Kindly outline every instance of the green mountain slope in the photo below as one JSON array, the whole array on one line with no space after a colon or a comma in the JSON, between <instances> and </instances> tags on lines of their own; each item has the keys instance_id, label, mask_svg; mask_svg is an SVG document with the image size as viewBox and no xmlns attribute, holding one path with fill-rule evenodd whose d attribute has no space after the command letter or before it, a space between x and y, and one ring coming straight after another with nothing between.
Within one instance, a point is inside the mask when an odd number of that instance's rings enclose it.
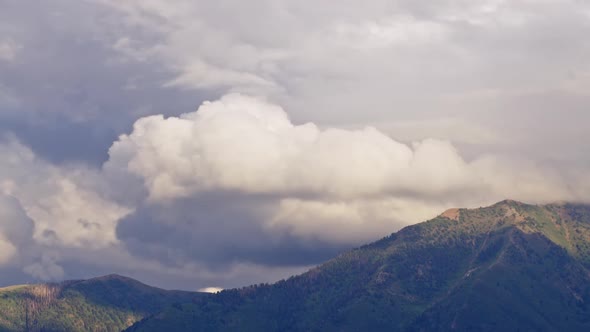
<instances>
[{"instance_id":1,"label":"green mountain slope","mask_svg":"<svg viewBox=\"0 0 590 332\"><path fill-rule=\"evenodd\" d=\"M377 242L348 252L302 275L271 285L260 285L208 295L192 303L172 306L132 326L128 331L450 331L590 331L590 206L561 204L541 206L528 205L512 201L504 201L489 207L471 210L463 209L450 210L430 221L408 227Z\"/></svg>"},{"instance_id":2,"label":"green mountain slope","mask_svg":"<svg viewBox=\"0 0 590 332\"><path fill-rule=\"evenodd\" d=\"M190 302L202 294L196 293L164 290L148 286L129 278L113 275L88 280L74 281L68 281L57 284L24 285L0 289L0 331L120 331L128 327L137 321L176 303Z\"/></svg>"}]
</instances>

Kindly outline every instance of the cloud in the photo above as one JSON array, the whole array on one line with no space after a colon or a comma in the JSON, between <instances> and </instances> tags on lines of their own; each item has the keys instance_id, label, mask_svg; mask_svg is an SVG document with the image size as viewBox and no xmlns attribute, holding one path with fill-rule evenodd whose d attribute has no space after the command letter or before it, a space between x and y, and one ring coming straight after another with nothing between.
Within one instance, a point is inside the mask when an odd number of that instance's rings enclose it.
<instances>
[{"instance_id":1,"label":"cloud","mask_svg":"<svg viewBox=\"0 0 590 332\"><path fill-rule=\"evenodd\" d=\"M107 167L126 166L130 173L142 177L145 181L153 200L187 196L197 191L217 188L261 193L287 191L331 192L342 195L377 192L388 175L389 167L393 172L409 162L411 155L410 149L389 139L372 128L354 132L335 129L322 131L312 124L294 126L280 107L259 100L238 95L229 95L217 102L206 103L196 112L166 119L161 116L148 117L138 120L131 135L122 137L112 146ZM345 166L346 161L352 159L356 167ZM372 178L369 169L378 168Z\"/></svg>"},{"instance_id":2,"label":"cloud","mask_svg":"<svg viewBox=\"0 0 590 332\"><path fill-rule=\"evenodd\" d=\"M3 265L9 262L15 255L17 251L17 249L4 235L0 234L0 265Z\"/></svg>"},{"instance_id":3,"label":"cloud","mask_svg":"<svg viewBox=\"0 0 590 332\"><path fill-rule=\"evenodd\" d=\"M313 123L293 125L284 110L263 100L237 95L227 95L218 101L205 103L195 112L169 118L155 116L139 119L130 135L124 135L111 147L106 168L126 168L129 173L143 179L152 200L163 200L189 196L200 191L215 190L232 190L250 193L305 193L311 195L342 197L368 196L415 189L414 179L425 178L429 188L419 188L424 191L449 190L458 182L469 182L464 176L466 164L451 145L446 141L427 140L415 144L414 148L395 141L372 127L359 130L345 130L334 128L321 130Z\"/></svg>"},{"instance_id":4,"label":"cloud","mask_svg":"<svg viewBox=\"0 0 590 332\"><path fill-rule=\"evenodd\" d=\"M34 6L24 2L14 2L2 9L0 29L9 45L19 45L18 61L0 62L0 132L12 132L41 157L58 163L77 160L98 166L108 158L105 152L119 133L126 132L136 118L157 113L176 116L191 110L205 99L215 99L230 91L264 96L288 109L295 123L311 121L320 126L357 127L370 123L383 130L406 125L392 137L404 141L434 137L453 141L457 147L483 151L490 149L516 154L525 149L536 159L547 158L543 147L553 145L561 159L583 159L567 142L588 140L589 136L583 125L587 119L589 63L590 44L586 40L588 6L584 1L564 5L549 1L452 1L422 4L410 1L369 1L361 6L348 0L336 8L326 3L250 1L247 5L239 1L135 1L96 0L73 4L62 0L50 0ZM550 120L564 112L579 120L567 124ZM444 124L451 119L458 125Z\"/></svg>"},{"instance_id":5,"label":"cloud","mask_svg":"<svg viewBox=\"0 0 590 332\"><path fill-rule=\"evenodd\" d=\"M175 117L151 116L137 120L130 134L122 135L111 147L103 172L143 187L145 191L137 200L141 202L137 209L118 223L117 236L131 253L145 259L152 258L172 267L180 267L193 262L214 270L241 262L266 266L302 266L318 263L345 248L373 240L409 224L429 219L451 206L474 207L492 203L508 197L529 202L549 202L563 199L587 202L590 196L588 171L565 173L521 159L485 154L467 161L451 143L443 140L427 139L409 144L398 142L374 128L355 129L321 128L313 123L293 124L282 107L262 99L231 93L216 101L206 102L195 112Z\"/></svg>"},{"instance_id":6,"label":"cloud","mask_svg":"<svg viewBox=\"0 0 590 332\"><path fill-rule=\"evenodd\" d=\"M62 280L65 275L64 269L56 262L57 258L55 254L47 253L43 253L40 260L30 265L24 267L23 271L35 278L35 279L44 281L57 280Z\"/></svg>"},{"instance_id":7,"label":"cloud","mask_svg":"<svg viewBox=\"0 0 590 332\"><path fill-rule=\"evenodd\" d=\"M329 128L321 129L313 123L294 125L281 107L260 99L232 93L215 102L205 102L196 112L174 117L152 116L137 120L131 134L122 136L111 147L105 169L124 171L143 180L151 201L163 201L189 197L198 193L212 191L228 191L285 197L316 197L320 199L342 199L416 195L426 197L477 192L491 195L511 193L518 196L522 193L528 200L541 201L553 198L541 190L544 186L556 191L555 198L569 194L566 188L560 188L558 179L550 183L559 174L552 174L543 182L534 182L539 177L548 175L542 167L533 168L524 181L538 184L535 190L507 188L509 182L513 181L514 173L506 165L516 165L512 160L499 161L496 156L486 156L467 163L452 144L445 140L426 139L409 145L398 142L372 127L356 130ZM525 170L530 166L522 164Z\"/></svg>"},{"instance_id":8,"label":"cloud","mask_svg":"<svg viewBox=\"0 0 590 332\"><path fill-rule=\"evenodd\" d=\"M79 165L55 166L37 157L31 150L14 140L1 144L0 187L13 206L2 211L20 211L17 218L31 225L20 235L24 242L3 224L3 264L13 263L17 254L26 253L16 267L37 279L54 279L72 275L72 270L109 272L110 268L133 273L140 271L191 287L187 276L197 270L208 271L199 277L201 285L225 279L220 285L239 285L239 280L256 280L255 273L293 273L329 258L345 249L377 238L409 224L427 219L450 206L475 206L508 197L541 202L565 198L587 201L590 187L587 169L573 169L567 174L523 160L485 154L467 162L449 141L428 139L409 144L398 142L374 128L354 129L322 128L313 123L294 124L280 106L259 98L230 94L216 101L206 102L195 112L175 117L153 116L139 119L129 134L121 136L109 149L109 159L99 171ZM234 270L233 278L225 274Z\"/></svg>"},{"instance_id":9,"label":"cloud","mask_svg":"<svg viewBox=\"0 0 590 332\"><path fill-rule=\"evenodd\" d=\"M13 197L0 193L0 267L10 263L19 256L19 253L26 252L26 247L31 246L33 231L33 223L31 219L27 217L19 202Z\"/></svg>"},{"instance_id":10,"label":"cloud","mask_svg":"<svg viewBox=\"0 0 590 332\"><path fill-rule=\"evenodd\" d=\"M13 275L18 271L22 271L40 280L54 280L63 278L66 273L59 264L60 257L63 251L86 249L95 250L113 246L118 242L115 233L117 221L131 211L128 207L106 200L97 189L98 173L80 166L74 166L59 168L35 156L33 152L13 139L8 139L6 143L0 143L0 231L0 245L2 249L0 269L4 274Z\"/></svg>"},{"instance_id":11,"label":"cloud","mask_svg":"<svg viewBox=\"0 0 590 332\"><path fill-rule=\"evenodd\" d=\"M34 232L35 222L29 217L17 198L4 194L0 194L0 272L4 275L0 280L3 284L7 275L15 274L15 271L22 271L37 280L49 281L50 280L61 280L64 276L63 268L55 262L58 258L57 254L47 250L38 244L33 237ZM21 284L24 278L20 275Z\"/></svg>"},{"instance_id":12,"label":"cloud","mask_svg":"<svg viewBox=\"0 0 590 332\"><path fill-rule=\"evenodd\" d=\"M276 1L271 4L263 0L251 1L246 5L239 1L177 1L173 5L165 1L132 1L124 2L103 0L105 4L122 13L127 24L158 32L162 37L158 43L136 43L133 48L150 58L157 58L178 73L172 81L190 88L225 86L226 91L269 94L289 106L294 116L318 122L360 123L378 120L426 120L441 113L458 113L465 116L475 111L467 106L456 109L444 101L451 96L463 100L474 94L493 89L506 94L529 89L535 90L568 89L568 70L578 75L588 71L588 63L581 54L590 53L590 44L583 41L584 32L590 28L587 18L588 4L583 2L563 4L552 1L451 1L423 4L410 1L369 1L361 5L347 0L336 7L324 2L316 3Z\"/></svg>"},{"instance_id":13,"label":"cloud","mask_svg":"<svg viewBox=\"0 0 590 332\"><path fill-rule=\"evenodd\" d=\"M60 280L64 278L84 278L115 272L137 277L165 287L195 289L214 284L234 286L263 281L269 282L305 270L311 262L329 258L343 247L311 245L304 247L295 239L286 236L274 237L276 252L267 251L268 239L267 234L254 219L240 227L237 222L248 220L244 215L245 205L251 203L249 219L261 214L263 204L247 197L242 198L243 203L239 208L208 211L207 205L222 202L223 197L212 192L209 200L202 197L197 201L171 202L164 206L154 206L144 203L141 198L127 200L128 205L114 200L130 192L142 192L141 188L128 188L127 186L141 187L141 182L123 181L110 171L100 172L78 164L55 166L37 157L32 151L15 140L8 138L0 146L0 221L0 245L2 249L0 257L0 283L7 284L29 281ZM200 252L192 252L196 248L202 248ZM218 224L217 228L207 225Z\"/></svg>"},{"instance_id":14,"label":"cloud","mask_svg":"<svg viewBox=\"0 0 590 332\"><path fill-rule=\"evenodd\" d=\"M82 167L58 168L36 157L32 151L15 141L7 144L0 144L0 154L4 157L0 163L0 183L4 192L18 199L27 215L35 221L35 227L34 238L41 243L55 241L66 246L79 247L84 246L97 247L106 246L116 241L115 232L116 221L131 211L127 208L109 201L93 190L93 181L100 181L97 174L93 171Z\"/></svg>"},{"instance_id":15,"label":"cloud","mask_svg":"<svg viewBox=\"0 0 590 332\"><path fill-rule=\"evenodd\" d=\"M12 41L8 40L9 41L4 41L0 40L0 61L13 61L16 57L18 52L21 47L22 46L18 45Z\"/></svg>"},{"instance_id":16,"label":"cloud","mask_svg":"<svg viewBox=\"0 0 590 332\"><path fill-rule=\"evenodd\" d=\"M93 1L72 2L63 0L48 0L37 4L15 1L4 4L0 15L0 94L0 135L11 133L36 153L39 157L55 163L83 162L98 168L107 158L106 151L119 134L127 130L137 118L157 112L176 115L193 109L206 95L202 92L188 92L162 86L174 74L152 59L135 59L114 47L117 41L126 37L131 41L138 39L151 44L158 43L158 34L123 26L120 14ZM173 106L167 103L170 99L175 101ZM13 59L9 62L2 59L8 57Z\"/></svg>"}]
</instances>

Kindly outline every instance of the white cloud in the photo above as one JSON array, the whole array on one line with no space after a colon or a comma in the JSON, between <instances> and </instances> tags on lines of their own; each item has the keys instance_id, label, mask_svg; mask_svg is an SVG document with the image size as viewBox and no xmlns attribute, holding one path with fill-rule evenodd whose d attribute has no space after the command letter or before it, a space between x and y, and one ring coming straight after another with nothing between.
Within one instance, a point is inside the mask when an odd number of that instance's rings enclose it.
<instances>
[{"instance_id":1,"label":"white cloud","mask_svg":"<svg viewBox=\"0 0 590 332\"><path fill-rule=\"evenodd\" d=\"M19 51L22 47L21 45L15 43L15 42L8 40L3 40L5 41L0 40L0 61L14 61Z\"/></svg>"},{"instance_id":2,"label":"white cloud","mask_svg":"<svg viewBox=\"0 0 590 332\"><path fill-rule=\"evenodd\" d=\"M24 212L19 202L15 198L0 192L0 266L5 265L10 263L31 245L33 226L30 220Z\"/></svg>"},{"instance_id":3,"label":"white cloud","mask_svg":"<svg viewBox=\"0 0 590 332\"><path fill-rule=\"evenodd\" d=\"M315 124L294 125L280 107L261 100L240 95L228 95L218 101L204 103L197 112L165 119L161 116L146 117L137 121L131 134L122 136L110 149L110 159L105 168L121 167L143 178L152 199L170 199L189 196L199 191L214 190L234 190L252 193L306 193L325 196L354 197L415 189L417 184L426 183L420 191L446 191L463 182L466 186L469 181L468 166L449 143L444 141L428 140L415 144L413 148L398 142L370 127L360 130L347 130L332 128L321 130Z\"/></svg>"},{"instance_id":4,"label":"white cloud","mask_svg":"<svg viewBox=\"0 0 590 332\"><path fill-rule=\"evenodd\" d=\"M0 233L0 266L1 266L9 262L15 256L17 252L17 248L7 239L6 239L4 235Z\"/></svg>"},{"instance_id":5,"label":"white cloud","mask_svg":"<svg viewBox=\"0 0 590 332\"><path fill-rule=\"evenodd\" d=\"M382 198L339 201L308 200L292 198L282 199L279 204L279 209L267 222L265 226L272 231L288 229L295 235L302 238L320 238L332 243L353 243L357 244L369 242L395 231L403 226L432 218L448 207L445 203L427 203L413 199L389 197L380 197Z\"/></svg>"},{"instance_id":6,"label":"white cloud","mask_svg":"<svg viewBox=\"0 0 590 332\"><path fill-rule=\"evenodd\" d=\"M410 146L396 141L371 126L358 131L333 128L320 129L313 123L294 125L281 107L259 99L233 94L214 102L206 102L195 112L176 117L150 116L137 121L131 134L122 136L109 150L110 158L104 169L122 169L143 179L152 200L164 200L190 196L198 192L216 190L232 190L247 193L259 193L285 195L315 195L319 197L353 198L412 193L429 196L474 190L491 194L503 194L508 188L500 187L494 179L512 183L514 171L500 165L514 165L511 160L498 161L491 157L466 162L452 144L446 141L431 139L415 142ZM550 199L536 194L542 185L557 191L554 197L561 197L568 194L567 189L560 187L558 181L550 184L534 182L540 177L547 175L542 168L520 165L531 171L521 182L535 183L535 190L523 189L532 201ZM520 194L519 188L513 188L515 194Z\"/></svg>"},{"instance_id":7,"label":"white cloud","mask_svg":"<svg viewBox=\"0 0 590 332\"><path fill-rule=\"evenodd\" d=\"M26 213L35 222L34 237L39 243L52 242L57 240L60 245L76 247L98 247L107 246L117 241L115 233L116 221L128 213L130 209L109 201L96 192L88 182L98 181L97 174L82 167L67 167L59 168L37 158L32 151L13 140L8 143L0 144L0 155L4 156L0 162L0 187L4 193L12 196L17 199ZM57 238L46 236L49 232L55 234Z\"/></svg>"},{"instance_id":8,"label":"white cloud","mask_svg":"<svg viewBox=\"0 0 590 332\"><path fill-rule=\"evenodd\" d=\"M263 100L232 93L215 102L206 102L195 112L176 117L151 116L138 120L130 134L121 136L109 150L110 158L104 168L106 172L119 171L142 179L153 205L210 192L235 192L241 195L262 195L265 214L260 222L271 232L286 231L303 238L316 238L335 243L356 243L369 240L408 224L424 220L451 206L479 206L509 197L530 202L547 202L557 200L589 200L590 188L580 180L583 176L570 177L523 160L486 155L467 162L452 144L444 140L427 139L408 145L396 141L371 127L360 130L329 128L320 129L313 123L298 125L292 123L284 110L278 106ZM230 198L223 204L232 204Z\"/></svg>"}]
</instances>

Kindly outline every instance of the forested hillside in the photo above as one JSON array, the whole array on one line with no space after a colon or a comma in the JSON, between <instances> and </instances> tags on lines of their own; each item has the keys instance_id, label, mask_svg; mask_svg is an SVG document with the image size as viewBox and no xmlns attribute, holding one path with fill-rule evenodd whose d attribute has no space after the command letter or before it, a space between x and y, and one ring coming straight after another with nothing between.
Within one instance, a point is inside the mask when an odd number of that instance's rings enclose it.
<instances>
[{"instance_id":1,"label":"forested hillside","mask_svg":"<svg viewBox=\"0 0 590 332\"><path fill-rule=\"evenodd\" d=\"M111 275L88 280L68 281L60 283L16 286L0 289L0 331L120 331L128 327L137 321L176 303L190 302L202 294L178 291L168 291L148 286L132 279L115 275Z\"/></svg>"},{"instance_id":2,"label":"forested hillside","mask_svg":"<svg viewBox=\"0 0 590 332\"><path fill-rule=\"evenodd\" d=\"M582 205L559 204L542 206L528 205L512 201L504 201L486 208L449 210L433 220L408 227L379 241L344 254L306 273L272 285L260 285L225 291L194 302L171 307L134 325L128 331L445 331L590 331L590 207Z\"/></svg>"}]
</instances>

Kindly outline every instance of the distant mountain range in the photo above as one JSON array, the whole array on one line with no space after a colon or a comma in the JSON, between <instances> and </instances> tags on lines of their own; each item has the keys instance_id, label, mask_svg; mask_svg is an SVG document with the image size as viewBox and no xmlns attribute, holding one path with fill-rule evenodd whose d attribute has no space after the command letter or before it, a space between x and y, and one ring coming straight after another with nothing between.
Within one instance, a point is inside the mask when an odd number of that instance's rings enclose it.
<instances>
[{"instance_id":1,"label":"distant mountain range","mask_svg":"<svg viewBox=\"0 0 590 332\"><path fill-rule=\"evenodd\" d=\"M127 278L114 276L61 284L53 291L51 287L41 297L33 285L0 290L0 330L24 331L23 302L27 298L40 302L29 309L29 331L111 331L128 327L127 331L571 331L590 331L590 206L574 204L529 205L513 201L503 201L492 206L478 209L452 209L429 221L411 226L369 245L347 252L308 272L271 285L263 284L211 294L171 292L149 287Z\"/></svg>"}]
</instances>

